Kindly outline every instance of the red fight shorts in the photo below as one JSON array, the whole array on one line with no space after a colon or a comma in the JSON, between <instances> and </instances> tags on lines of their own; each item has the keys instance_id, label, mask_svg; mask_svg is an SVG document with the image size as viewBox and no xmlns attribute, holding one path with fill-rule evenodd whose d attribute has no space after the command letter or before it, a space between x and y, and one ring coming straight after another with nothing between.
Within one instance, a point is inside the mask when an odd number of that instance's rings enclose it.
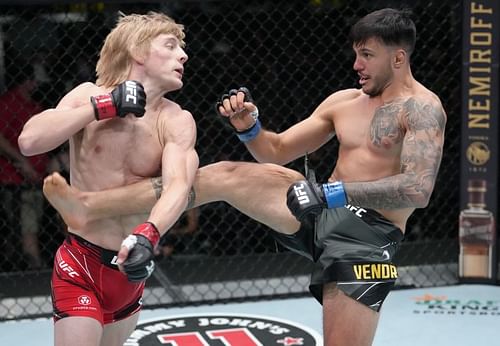
<instances>
[{"instance_id":1,"label":"red fight shorts","mask_svg":"<svg viewBox=\"0 0 500 346\"><path fill-rule=\"evenodd\" d=\"M128 317L141 310L144 283L132 283L128 281L126 275L119 271L116 264L117 252L104 249L85 240L73 234L69 234L63 244L58 248L55 258L51 284L52 288L53 317L55 322L63 318L72 316L89 317L97 320L102 324L112 323Z\"/></svg>"}]
</instances>

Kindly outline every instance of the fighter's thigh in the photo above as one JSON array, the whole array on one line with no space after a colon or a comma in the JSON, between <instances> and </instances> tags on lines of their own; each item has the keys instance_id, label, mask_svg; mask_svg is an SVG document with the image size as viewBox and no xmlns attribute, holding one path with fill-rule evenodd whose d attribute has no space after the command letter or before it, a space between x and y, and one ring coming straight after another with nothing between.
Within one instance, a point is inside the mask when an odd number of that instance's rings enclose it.
<instances>
[{"instance_id":1,"label":"fighter's thigh","mask_svg":"<svg viewBox=\"0 0 500 346\"><path fill-rule=\"evenodd\" d=\"M105 325L103 335L101 341L101 346L119 346L124 344L127 339L131 334L135 328L139 317L139 313L136 313L131 316L127 318L114 323L109 324Z\"/></svg>"},{"instance_id":2,"label":"fighter's thigh","mask_svg":"<svg viewBox=\"0 0 500 346\"><path fill-rule=\"evenodd\" d=\"M66 317L55 322L54 331L54 346L88 346L92 345L99 346L103 330L102 326L99 321L92 318L75 316L76 317Z\"/></svg>"},{"instance_id":3,"label":"fighter's thigh","mask_svg":"<svg viewBox=\"0 0 500 346\"><path fill-rule=\"evenodd\" d=\"M325 345L332 346L368 346L372 345L379 317L379 314L363 304L356 301L338 289L335 283L324 284L323 291L323 319L324 337Z\"/></svg>"},{"instance_id":4,"label":"fighter's thigh","mask_svg":"<svg viewBox=\"0 0 500 346\"><path fill-rule=\"evenodd\" d=\"M285 233L294 233L300 225L293 216L286 205L286 194L289 187L295 181L304 179L303 175L293 170L278 165L244 162L235 162L224 161L205 166L199 169L194 186L196 197L196 205L217 201L225 201L245 214L269 226L277 231Z\"/></svg>"}]
</instances>

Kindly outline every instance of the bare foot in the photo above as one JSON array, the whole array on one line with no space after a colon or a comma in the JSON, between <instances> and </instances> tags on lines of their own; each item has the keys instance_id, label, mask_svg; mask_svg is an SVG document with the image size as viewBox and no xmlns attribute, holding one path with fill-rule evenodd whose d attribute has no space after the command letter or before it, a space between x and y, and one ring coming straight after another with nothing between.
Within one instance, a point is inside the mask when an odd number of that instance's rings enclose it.
<instances>
[{"instance_id":1,"label":"bare foot","mask_svg":"<svg viewBox=\"0 0 500 346\"><path fill-rule=\"evenodd\" d=\"M88 222L87 216L88 216L87 208L81 197L82 193L77 189L69 185L64 178L59 173L55 172L44 178L43 191L44 195L50 203L59 213L68 226L73 229L82 229Z\"/></svg>"}]
</instances>

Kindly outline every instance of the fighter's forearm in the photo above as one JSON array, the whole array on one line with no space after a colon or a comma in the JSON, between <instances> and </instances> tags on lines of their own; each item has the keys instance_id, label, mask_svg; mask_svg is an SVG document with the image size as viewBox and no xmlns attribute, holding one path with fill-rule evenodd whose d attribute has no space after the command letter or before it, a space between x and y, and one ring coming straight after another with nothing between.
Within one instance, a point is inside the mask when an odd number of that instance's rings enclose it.
<instances>
[{"instance_id":1,"label":"fighter's forearm","mask_svg":"<svg viewBox=\"0 0 500 346\"><path fill-rule=\"evenodd\" d=\"M257 161L261 163L270 163L283 164L287 163L286 159L278 156L278 151L275 149L279 141L276 133L269 131L265 130L261 130L256 138L245 144L248 150Z\"/></svg>"},{"instance_id":2,"label":"fighter's forearm","mask_svg":"<svg viewBox=\"0 0 500 346\"><path fill-rule=\"evenodd\" d=\"M173 227L181 215L186 209L188 202L188 197L190 186L181 182L170 182L163 191L162 195L154 205L147 220L155 225L160 233L163 234Z\"/></svg>"},{"instance_id":3,"label":"fighter's forearm","mask_svg":"<svg viewBox=\"0 0 500 346\"><path fill-rule=\"evenodd\" d=\"M92 107L90 103L73 109L48 109L30 118L25 124L21 133L18 138L18 145L21 152L26 156L30 156L50 151L62 144L91 122L95 120ZM58 123L58 127L53 125Z\"/></svg>"},{"instance_id":4,"label":"fighter's forearm","mask_svg":"<svg viewBox=\"0 0 500 346\"><path fill-rule=\"evenodd\" d=\"M421 208L427 206L432 190L435 179L435 173L432 169L418 175L400 174L393 176L370 182L362 182L344 183L344 185L347 196L348 203L354 205L377 209Z\"/></svg>"}]
</instances>

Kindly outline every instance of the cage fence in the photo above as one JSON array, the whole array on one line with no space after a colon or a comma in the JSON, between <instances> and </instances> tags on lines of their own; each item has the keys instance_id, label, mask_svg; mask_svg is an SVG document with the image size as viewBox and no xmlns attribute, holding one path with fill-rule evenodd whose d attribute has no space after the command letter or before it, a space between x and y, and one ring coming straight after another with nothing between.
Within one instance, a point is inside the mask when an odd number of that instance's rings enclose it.
<instances>
[{"instance_id":1,"label":"cage fence","mask_svg":"<svg viewBox=\"0 0 500 346\"><path fill-rule=\"evenodd\" d=\"M457 283L459 183L461 34L462 14L460 1L363 1L329 0L195 1L161 2L82 2L60 1L55 4L22 2L0 6L0 113L0 133L13 143L27 118L41 109L54 107L65 93L80 83L95 80L94 69L103 40L114 25L120 13L144 13L151 10L164 12L185 25L188 60L186 65L183 89L169 96L193 114L198 126L197 148L202 165L225 159L253 161L252 157L229 129L215 116L214 105L221 94L234 87L247 86L259 107L263 126L280 132L310 114L326 96L339 89L356 87L356 75L352 68L353 54L347 37L350 26L355 20L372 10L383 7L412 8L418 33L416 52L411 56L414 76L440 97L448 114L444 157L430 205L416 211L409 221L404 242L395 262L401 267L398 287L425 287ZM183 216L169 236L163 239L155 273L148 282L144 299L145 307L195 304L307 294L311 263L276 245L267 228L224 203L212 203ZM53 256L66 233L64 223L41 195L40 178L54 169L67 175L67 146L63 146L47 154L33 157L23 166L0 155L0 227L2 232L0 266L0 319L33 317L51 314L50 279ZM320 181L327 179L335 163L337 144L334 140L309 157ZM30 87L30 99L21 99L19 86ZM303 172L303 161L297 160L287 166Z\"/></svg>"}]
</instances>

